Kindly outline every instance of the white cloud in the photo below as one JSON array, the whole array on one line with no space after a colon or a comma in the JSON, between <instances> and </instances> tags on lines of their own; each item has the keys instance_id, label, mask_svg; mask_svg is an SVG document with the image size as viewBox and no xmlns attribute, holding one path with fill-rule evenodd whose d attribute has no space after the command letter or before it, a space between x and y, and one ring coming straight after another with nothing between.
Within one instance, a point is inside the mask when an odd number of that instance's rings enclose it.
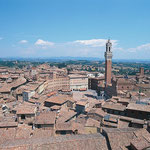
<instances>
[{"instance_id":1,"label":"white cloud","mask_svg":"<svg viewBox=\"0 0 150 150\"><path fill-rule=\"evenodd\" d=\"M136 52L142 50L150 50L150 43L146 43L148 44L145 44L138 46L135 48L130 48L128 49L130 53L131 52Z\"/></svg>"},{"instance_id":2,"label":"white cloud","mask_svg":"<svg viewBox=\"0 0 150 150\"><path fill-rule=\"evenodd\" d=\"M105 48L107 40L108 39L99 39L83 40L79 40L67 42L59 43L54 43L49 41L45 41L41 39L39 39L31 46L33 47L25 52L26 54L30 53L30 51L31 49L31 51L33 55L33 50L35 56L47 56L45 57L52 56L67 56L80 57L78 56L85 57L98 57L103 58L104 56ZM121 47L117 47L119 46L119 44L117 40L111 40L113 48L114 53L115 52L123 50ZM43 51L43 49L48 49L45 51Z\"/></svg>"},{"instance_id":3,"label":"white cloud","mask_svg":"<svg viewBox=\"0 0 150 150\"><path fill-rule=\"evenodd\" d=\"M107 39L93 39L89 40L77 40L73 42L75 43L87 46L94 47L104 47L107 41ZM115 46L117 45L117 40L111 40L111 41L114 47Z\"/></svg>"},{"instance_id":4,"label":"white cloud","mask_svg":"<svg viewBox=\"0 0 150 150\"><path fill-rule=\"evenodd\" d=\"M26 40L22 40L20 41L18 42L22 44L28 43L28 41Z\"/></svg>"},{"instance_id":5,"label":"white cloud","mask_svg":"<svg viewBox=\"0 0 150 150\"><path fill-rule=\"evenodd\" d=\"M45 41L41 39L38 39L35 43L35 45L40 46L53 46L54 44L54 43L49 41Z\"/></svg>"}]
</instances>

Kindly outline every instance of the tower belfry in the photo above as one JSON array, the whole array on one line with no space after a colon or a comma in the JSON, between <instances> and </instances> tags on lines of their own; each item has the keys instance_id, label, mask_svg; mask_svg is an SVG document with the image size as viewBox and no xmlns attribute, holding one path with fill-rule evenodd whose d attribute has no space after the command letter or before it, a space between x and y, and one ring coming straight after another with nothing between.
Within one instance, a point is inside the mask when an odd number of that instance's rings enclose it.
<instances>
[{"instance_id":1,"label":"tower belfry","mask_svg":"<svg viewBox=\"0 0 150 150\"><path fill-rule=\"evenodd\" d=\"M105 87L106 87L111 84L111 77L112 63L112 50L111 52L112 46L112 42L111 44L110 40L109 38L106 44L105 60Z\"/></svg>"}]
</instances>

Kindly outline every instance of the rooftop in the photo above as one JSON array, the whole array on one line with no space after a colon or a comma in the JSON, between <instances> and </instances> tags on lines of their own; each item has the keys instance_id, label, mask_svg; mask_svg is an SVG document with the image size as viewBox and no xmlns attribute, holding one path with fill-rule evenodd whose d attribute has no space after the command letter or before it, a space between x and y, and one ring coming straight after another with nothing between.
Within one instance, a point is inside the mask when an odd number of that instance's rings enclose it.
<instances>
[{"instance_id":1,"label":"rooftop","mask_svg":"<svg viewBox=\"0 0 150 150\"><path fill-rule=\"evenodd\" d=\"M129 103L126 109L131 110L141 111L146 112L150 112L150 105L137 104L133 103Z\"/></svg>"},{"instance_id":2,"label":"rooftop","mask_svg":"<svg viewBox=\"0 0 150 150\"><path fill-rule=\"evenodd\" d=\"M51 111L44 111L46 112L41 112L40 114L36 116L35 120L35 124L55 124L56 114L55 112Z\"/></svg>"},{"instance_id":3,"label":"rooftop","mask_svg":"<svg viewBox=\"0 0 150 150\"><path fill-rule=\"evenodd\" d=\"M126 108L126 106L118 104L113 104L106 102L102 107L102 108L107 109L115 110L124 111Z\"/></svg>"},{"instance_id":4,"label":"rooftop","mask_svg":"<svg viewBox=\"0 0 150 150\"><path fill-rule=\"evenodd\" d=\"M96 150L94 149L101 150L107 150L107 147L105 138L100 134L89 134L87 135L74 135L66 136L68 135L54 137L38 138L22 139L18 140L8 141L0 145L0 149L5 149L9 150L10 149L14 149L19 147L23 149L39 149L37 148L43 149L48 148L46 149L53 150L59 150L57 149L70 150L68 149L77 150L75 149L81 150L85 149L86 150Z\"/></svg>"},{"instance_id":5,"label":"rooftop","mask_svg":"<svg viewBox=\"0 0 150 150\"><path fill-rule=\"evenodd\" d=\"M44 101L47 102L48 102L56 104L62 104L69 100L68 96L60 95L56 96L54 96L49 98Z\"/></svg>"}]
</instances>

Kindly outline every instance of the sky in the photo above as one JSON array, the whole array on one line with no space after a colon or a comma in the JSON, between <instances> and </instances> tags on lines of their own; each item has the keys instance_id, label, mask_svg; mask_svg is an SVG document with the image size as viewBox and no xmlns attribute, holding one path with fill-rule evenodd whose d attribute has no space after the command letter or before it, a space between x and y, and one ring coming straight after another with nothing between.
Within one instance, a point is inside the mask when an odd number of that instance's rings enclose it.
<instances>
[{"instance_id":1,"label":"sky","mask_svg":"<svg viewBox=\"0 0 150 150\"><path fill-rule=\"evenodd\" d=\"M150 60L150 0L0 0L0 57L29 57L33 58L42 57L65 57L69 56L74 57L93 57L104 58L105 44L108 38L110 38L113 45L113 59L143 59Z\"/></svg>"}]
</instances>

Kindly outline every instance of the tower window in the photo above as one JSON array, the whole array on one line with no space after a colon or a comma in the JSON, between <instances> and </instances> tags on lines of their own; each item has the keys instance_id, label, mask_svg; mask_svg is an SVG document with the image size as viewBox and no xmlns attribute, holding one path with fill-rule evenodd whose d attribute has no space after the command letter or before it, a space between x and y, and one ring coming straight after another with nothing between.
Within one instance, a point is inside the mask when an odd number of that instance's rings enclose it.
<instances>
[{"instance_id":1,"label":"tower window","mask_svg":"<svg viewBox=\"0 0 150 150\"><path fill-rule=\"evenodd\" d=\"M109 50L110 52L110 48L109 46Z\"/></svg>"}]
</instances>

